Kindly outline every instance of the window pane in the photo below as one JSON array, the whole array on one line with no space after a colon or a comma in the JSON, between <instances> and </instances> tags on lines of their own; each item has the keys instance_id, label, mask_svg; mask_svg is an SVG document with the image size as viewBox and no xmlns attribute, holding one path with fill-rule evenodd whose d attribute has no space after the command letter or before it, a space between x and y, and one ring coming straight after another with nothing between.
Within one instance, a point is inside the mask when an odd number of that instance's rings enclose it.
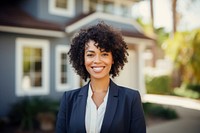
<instances>
[{"instance_id":1,"label":"window pane","mask_svg":"<svg viewBox=\"0 0 200 133\"><path fill-rule=\"evenodd\" d=\"M31 55L30 57L31 53L31 49L27 47L24 47L23 50L23 72L25 73L30 72L31 68L31 64L30 59Z\"/></svg>"},{"instance_id":2,"label":"window pane","mask_svg":"<svg viewBox=\"0 0 200 133\"><path fill-rule=\"evenodd\" d=\"M26 58L24 57L30 57L31 52L31 48L27 47L23 47L23 56L25 60Z\"/></svg>"},{"instance_id":3,"label":"window pane","mask_svg":"<svg viewBox=\"0 0 200 133\"><path fill-rule=\"evenodd\" d=\"M125 16L129 16L129 8L125 5L121 5L121 10L122 14L120 15Z\"/></svg>"},{"instance_id":4,"label":"window pane","mask_svg":"<svg viewBox=\"0 0 200 133\"><path fill-rule=\"evenodd\" d=\"M22 88L26 90L30 89L31 87L30 74L31 73L27 73L23 75L22 82Z\"/></svg>"},{"instance_id":5,"label":"window pane","mask_svg":"<svg viewBox=\"0 0 200 133\"><path fill-rule=\"evenodd\" d=\"M61 72L64 73L62 72L67 72L67 65L63 64L65 65L61 65Z\"/></svg>"},{"instance_id":6,"label":"window pane","mask_svg":"<svg viewBox=\"0 0 200 133\"><path fill-rule=\"evenodd\" d=\"M61 84L66 84L67 82L67 53L61 53L60 56L61 62L60 67L60 71L61 75L60 80Z\"/></svg>"},{"instance_id":7,"label":"window pane","mask_svg":"<svg viewBox=\"0 0 200 133\"><path fill-rule=\"evenodd\" d=\"M40 48L34 48L28 47L24 47L23 50L23 74L22 85L24 89L30 88L39 86L38 87L42 86L42 75L41 77L42 69L42 49Z\"/></svg>"},{"instance_id":8,"label":"window pane","mask_svg":"<svg viewBox=\"0 0 200 133\"><path fill-rule=\"evenodd\" d=\"M36 62L34 63L35 67L35 72L41 72L42 70L42 62Z\"/></svg>"},{"instance_id":9,"label":"window pane","mask_svg":"<svg viewBox=\"0 0 200 133\"><path fill-rule=\"evenodd\" d=\"M33 81L34 81L33 84L33 86L38 87L42 86L42 81L41 74L39 73L37 74L36 74Z\"/></svg>"},{"instance_id":10,"label":"window pane","mask_svg":"<svg viewBox=\"0 0 200 133\"><path fill-rule=\"evenodd\" d=\"M23 67L23 72L25 73L30 72L30 65L31 65L30 61L26 61L24 58Z\"/></svg>"},{"instance_id":11,"label":"window pane","mask_svg":"<svg viewBox=\"0 0 200 133\"><path fill-rule=\"evenodd\" d=\"M90 11L96 11L97 6L98 2L98 0L90 0L89 5L90 3L89 7Z\"/></svg>"},{"instance_id":12,"label":"window pane","mask_svg":"<svg viewBox=\"0 0 200 133\"><path fill-rule=\"evenodd\" d=\"M42 57L42 49L38 48L35 48L34 51L36 57Z\"/></svg>"},{"instance_id":13,"label":"window pane","mask_svg":"<svg viewBox=\"0 0 200 133\"><path fill-rule=\"evenodd\" d=\"M61 77L61 82L62 84L66 84L67 82L67 78L65 77Z\"/></svg>"},{"instance_id":14,"label":"window pane","mask_svg":"<svg viewBox=\"0 0 200 133\"><path fill-rule=\"evenodd\" d=\"M113 2L108 2L104 1L104 12L109 13L113 13L114 11L114 6Z\"/></svg>"},{"instance_id":15,"label":"window pane","mask_svg":"<svg viewBox=\"0 0 200 133\"><path fill-rule=\"evenodd\" d=\"M56 0L56 7L60 8L67 9L68 5L68 0Z\"/></svg>"},{"instance_id":16,"label":"window pane","mask_svg":"<svg viewBox=\"0 0 200 133\"><path fill-rule=\"evenodd\" d=\"M61 59L64 60L68 59L67 58L67 54L66 53L62 53L61 55Z\"/></svg>"}]
</instances>

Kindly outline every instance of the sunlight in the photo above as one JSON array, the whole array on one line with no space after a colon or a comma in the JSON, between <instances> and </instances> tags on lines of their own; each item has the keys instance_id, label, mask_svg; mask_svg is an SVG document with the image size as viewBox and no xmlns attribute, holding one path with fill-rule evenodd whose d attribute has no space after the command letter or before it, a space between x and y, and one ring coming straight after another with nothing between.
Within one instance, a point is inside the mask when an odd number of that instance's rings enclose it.
<instances>
[{"instance_id":1,"label":"sunlight","mask_svg":"<svg viewBox=\"0 0 200 133\"><path fill-rule=\"evenodd\" d=\"M175 96L159 95L149 94L145 94L142 99L143 99L143 102L148 102L160 104L171 105L178 106L191 109L200 110L200 101L192 99L179 97Z\"/></svg>"},{"instance_id":2,"label":"sunlight","mask_svg":"<svg viewBox=\"0 0 200 133\"><path fill-rule=\"evenodd\" d=\"M170 1L168 0L154 0L154 26L157 28L161 27L165 27L166 31L171 31L172 29L172 14L170 10L171 8Z\"/></svg>"}]
</instances>

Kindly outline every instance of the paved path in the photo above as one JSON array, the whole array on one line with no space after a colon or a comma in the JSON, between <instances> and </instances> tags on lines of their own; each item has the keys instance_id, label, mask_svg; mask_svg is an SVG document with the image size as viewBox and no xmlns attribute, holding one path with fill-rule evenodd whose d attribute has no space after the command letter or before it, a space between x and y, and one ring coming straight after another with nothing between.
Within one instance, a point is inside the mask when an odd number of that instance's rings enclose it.
<instances>
[{"instance_id":1,"label":"paved path","mask_svg":"<svg viewBox=\"0 0 200 133\"><path fill-rule=\"evenodd\" d=\"M200 133L200 101L196 100L186 99L188 98L182 98L170 96L149 95L146 95L143 100L145 101L162 104L169 107L169 106L177 111L179 117L178 119L167 122L166 122L159 124L153 125L149 127L147 127L147 133Z\"/></svg>"}]
</instances>

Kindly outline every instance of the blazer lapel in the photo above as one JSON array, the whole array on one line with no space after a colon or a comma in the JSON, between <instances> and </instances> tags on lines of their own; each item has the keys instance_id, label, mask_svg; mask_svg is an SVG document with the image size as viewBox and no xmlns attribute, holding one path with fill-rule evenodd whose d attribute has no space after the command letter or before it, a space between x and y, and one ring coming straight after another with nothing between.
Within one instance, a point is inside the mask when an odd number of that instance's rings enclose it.
<instances>
[{"instance_id":1,"label":"blazer lapel","mask_svg":"<svg viewBox=\"0 0 200 133\"><path fill-rule=\"evenodd\" d=\"M118 102L118 91L117 87L118 88L116 84L111 81L113 80L110 80L110 84L109 93L107 104L106 111L104 117L104 118L101 129L101 133L106 133L108 132L110 127L116 111Z\"/></svg>"},{"instance_id":2,"label":"blazer lapel","mask_svg":"<svg viewBox=\"0 0 200 133\"><path fill-rule=\"evenodd\" d=\"M83 87L81 89L78 95L77 101L76 102L76 106L73 107L76 107L72 110L75 112L73 112L76 123L77 124L73 126L77 127L81 127L78 130L82 132L83 133L85 132L86 133L85 124L85 117L86 105L87 101L88 89L88 85L90 84L88 84Z\"/></svg>"}]
</instances>

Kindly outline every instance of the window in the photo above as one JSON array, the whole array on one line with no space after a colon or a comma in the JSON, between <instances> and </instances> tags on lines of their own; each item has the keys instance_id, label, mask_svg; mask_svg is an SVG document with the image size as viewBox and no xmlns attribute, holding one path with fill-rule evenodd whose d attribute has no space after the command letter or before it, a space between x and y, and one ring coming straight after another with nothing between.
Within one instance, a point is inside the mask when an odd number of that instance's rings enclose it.
<instances>
[{"instance_id":1,"label":"window","mask_svg":"<svg viewBox=\"0 0 200 133\"><path fill-rule=\"evenodd\" d=\"M44 95L49 93L48 82L48 77L49 55L49 41L40 39L16 38L16 94L17 96L36 95Z\"/></svg>"},{"instance_id":2,"label":"window","mask_svg":"<svg viewBox=\"0 0 200 133\"><path fill-rule=\"evenodd\" d=\"M131 15L131 9L134 4L134 1L126 0L86 0L88 1L84 3L89 5L87 6L86 4L85 7L88 7L90 11L98 11L107 13L112 14L120 15L121 16L130 17Z\"/></svg>"},{"instance_id":3,"label":"window","mask_svg":"<svg viewBox=\"0 0 200 133\"><path fill-rule=\"evenodd\" d=\"M69 17L73 17L75 12L74 7L75 9L75 0L49 0L49 12L52 14L56 15Z\"/></svg>"},{"instance_id":4,"label":"window","mask_svg":"<svg viewBox=\"0 0 200 133\"><path fill-rule=\"evenodd\" d=\"M56 87L57 91L65 91L71 89L75 89L80 86L79 85L80 81L79 76L76 75L71 66L69 63L67 53L69 49L66 45L57 45L56 48L56 66Z\"/></svg>"},{"instance_id":5,"label":"window","mask_svg":"<svg viewBox=\"0 0 200 133\"><path fill-rule=\"evenodd\" d=\"M112 14L114 10L114 6L113 2L105 1L103 2L104 8L104 12L109 13L111 13Z\"/></svg>"}]
</instances>

